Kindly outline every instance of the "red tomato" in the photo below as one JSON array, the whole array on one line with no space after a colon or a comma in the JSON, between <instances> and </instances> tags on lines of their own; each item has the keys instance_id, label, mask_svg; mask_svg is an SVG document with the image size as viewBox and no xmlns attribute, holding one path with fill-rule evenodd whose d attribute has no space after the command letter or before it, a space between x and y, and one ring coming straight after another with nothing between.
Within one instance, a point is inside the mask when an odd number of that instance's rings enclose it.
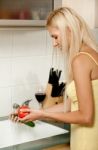
<instances>
[{"instance_id":1,"label":"red tomato","mask_svg":"<svg viewBox=\"0 0 98 150\"><path fill-rule=\"evenodd\" d=\"M29 114L29 112L22 112L21 109L28 109L30 107L26 106L21 106L18 111L18 117L21 118L22 118Z\"/></svg>"}]
</instances>

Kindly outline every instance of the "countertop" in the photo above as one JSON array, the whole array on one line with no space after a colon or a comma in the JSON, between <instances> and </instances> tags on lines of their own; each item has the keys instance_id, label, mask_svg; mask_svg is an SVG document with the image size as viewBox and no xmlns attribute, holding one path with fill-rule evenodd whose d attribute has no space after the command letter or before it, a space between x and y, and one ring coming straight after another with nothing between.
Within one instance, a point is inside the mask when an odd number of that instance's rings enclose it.
<instances>
[{"instance_id":1,"label":"countertop","mask_svg":"<svg viewBox=\"0 0 98 150\"><path fill-rule=\"evenodd\" d=\"M16 143L13 144L6 147L7 146L0 148L0 150L42 150L44 148L50 147L58 144L69 143L69 134L68 130L63 129L62 127L58 127L42 121L37 121L36 123L36 127L33 128L35 129L28 129L31 127L24 127L27 125L20 127L16 125L15 126L14 131L13 129L11 130L15 132L13 132L15 136L14 137ZM3 136L2 134L2 139L3 137L4 136L5 136L5 140L7 141L6 137L7 137L9 132L3 131L5 132ZM6 122L6 124L10 124L9 120L8 123L7 122L7 120L4 121L1 121L0 124L1 122L0 127L2 124L2 123ZM6 125L7 127L8 129L9 127L9 125ZM23 133L21 135L21 129ZM4 133L1 131L2 133L0 133L0 134ZM4 131L6 129L5 127ZM34 137L32 136L33 134L34 136ZM19 138L16 137L20 136L19 137ZM29 138L26 137L28 136ZM24 135L24 139L23 137ZM12 123L11 124L12 126ZM10 135L9 136L10 138ZM2 146L2 143L1 144Z\"/></svg>"}]
</instances>

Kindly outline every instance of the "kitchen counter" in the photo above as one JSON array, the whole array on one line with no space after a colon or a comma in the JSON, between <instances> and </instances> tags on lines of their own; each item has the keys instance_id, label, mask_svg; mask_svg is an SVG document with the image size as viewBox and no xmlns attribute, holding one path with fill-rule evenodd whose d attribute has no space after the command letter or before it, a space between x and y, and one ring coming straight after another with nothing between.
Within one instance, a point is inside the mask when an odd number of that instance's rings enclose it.
<instances>
[{"instance_id":1,"label":"kitchen counter","mask_svg":"<svg viewBox=\"0 0 98 150\"><path fill-rule=\"evenodd\" d=\"M68 143L69 141L69 134L68 130L66 130L62 128L50 124L42 121L37 121L34 128L29 127L25 125L21 125L14 123L13 123L9 120L4 120L0 121L0 140L0 150L42 150L44 148L50 147L59 144Z\"/></svg>"}]
</instances>

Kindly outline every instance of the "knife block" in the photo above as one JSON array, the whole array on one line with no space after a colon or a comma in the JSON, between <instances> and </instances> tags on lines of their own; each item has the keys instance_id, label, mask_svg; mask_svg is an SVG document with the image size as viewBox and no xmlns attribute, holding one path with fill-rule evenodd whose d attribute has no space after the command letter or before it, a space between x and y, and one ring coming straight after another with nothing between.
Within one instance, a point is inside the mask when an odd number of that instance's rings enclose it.
<instances>
[{"instance_id":1,"label":"knife block","mask_svg":"<svg viewBox=\"0 0 98 150\"><path fill-rule=\"evenodd\" d=\"M46 92L46 97L42 104L42 108L45 108L43 109L47 108L52 107L52 106L63 102L63 96L56 97L52 97L51 94L52 89L52 85L48 83L46 89L45 94Z\"/></svg>"}]
</instances>

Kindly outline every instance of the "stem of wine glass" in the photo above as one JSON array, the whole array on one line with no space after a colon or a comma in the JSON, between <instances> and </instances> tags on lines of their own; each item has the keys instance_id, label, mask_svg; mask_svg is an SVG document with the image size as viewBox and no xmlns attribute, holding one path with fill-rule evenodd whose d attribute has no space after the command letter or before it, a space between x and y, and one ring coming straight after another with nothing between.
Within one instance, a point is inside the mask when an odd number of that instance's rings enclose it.
<instances>
[{"instance_id":1,"label":"stem of wine glass","mask_svg":"<svg viewBox=\"0 0 98 150\"><path fill-rule=\"evenodd\" d=\"M39 103L39 109L43 108L42 107L42 103Z\"/></svg>"}]
</instances>

